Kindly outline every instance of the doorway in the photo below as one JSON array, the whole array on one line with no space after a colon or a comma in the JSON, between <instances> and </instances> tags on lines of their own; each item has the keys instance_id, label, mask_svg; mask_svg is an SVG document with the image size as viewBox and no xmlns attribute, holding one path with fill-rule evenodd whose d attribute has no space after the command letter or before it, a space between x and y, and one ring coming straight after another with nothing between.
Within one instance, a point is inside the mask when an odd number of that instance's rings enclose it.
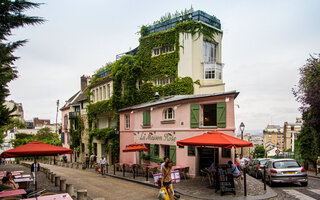
<instances>
[{"instance_id":1,"label":"doorway","mask_svg":"<svg viewBox=\"0 0 320 200\"><path fill-rule=\"evenodd\" d=\"M198 147L198 151L199 167L199 171L200 173L200 169L209 168L212 162L213 160L215 164L215 166L219 165L219 148L214 148L202 147Z\"/></svg>"}]
</instances>

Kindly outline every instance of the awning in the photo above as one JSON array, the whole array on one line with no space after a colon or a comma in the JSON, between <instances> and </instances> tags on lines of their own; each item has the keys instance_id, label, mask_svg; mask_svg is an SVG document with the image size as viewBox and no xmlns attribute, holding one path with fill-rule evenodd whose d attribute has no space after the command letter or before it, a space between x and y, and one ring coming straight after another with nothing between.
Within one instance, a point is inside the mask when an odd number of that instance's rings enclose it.
<instances>
[{"instance_id":1,"label":"awning","mask_svg":"<svg viewBox=\"0 0 320 200\"><path fill-rule=\"evenodd\" d=\"M233 147L235 148L242 147L253 147L252 143L223 133L217 131L213 131L208 133L182 140L178 141L176 145L183 146L214 146L218 147L229 148L229 149Z\"/></svg>"},{"instance_id":2,"label":"awning","mask_svg":"<svg viewBox=\"0 0 320 200\"><path fill-rule=\"evenodd\" d=\"M58 146L48 144L36 141L34 141L29 143L12 149L7 151L3 152L0 156L5 158L14 157L43 156L54 156L60 154L72 154L72 150Z\"/></svg>"}]
</instances>

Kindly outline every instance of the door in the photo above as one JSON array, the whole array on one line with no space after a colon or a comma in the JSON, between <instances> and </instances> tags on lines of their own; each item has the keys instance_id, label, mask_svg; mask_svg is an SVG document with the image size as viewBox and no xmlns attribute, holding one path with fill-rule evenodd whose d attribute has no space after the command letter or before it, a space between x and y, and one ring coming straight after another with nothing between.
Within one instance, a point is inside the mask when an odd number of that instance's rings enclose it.
<instances>
[{"instance_id":1,"label":"door","mask_svg":"<svg viewBox=\"0 0 320 200\"><path fill-rule=\"evenodd\" d=\"M219 165L219 148L212 148L202 147L198 147L199 165L199 173L201 169L209 168L212 162L213 160L215 164L215 166Z\"/></svg>"}]
</instances>

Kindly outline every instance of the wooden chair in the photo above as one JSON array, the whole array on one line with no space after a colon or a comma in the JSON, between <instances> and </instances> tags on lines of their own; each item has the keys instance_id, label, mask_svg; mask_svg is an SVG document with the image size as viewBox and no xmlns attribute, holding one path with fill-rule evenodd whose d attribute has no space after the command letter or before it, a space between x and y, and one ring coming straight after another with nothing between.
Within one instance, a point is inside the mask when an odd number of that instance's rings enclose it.
<instances>
[{"instance_id":1,"label":"wooden chair","mask_svg":"<svg viewBox=\"0 0 320 200\"><path fill-rule=\"evenodd\" d=\"M209 184L212 185L211 178L211 176L209 172L201 169L200 171L202 176L202 178L201 182L202 182L207 179L209 180Z\"/></svg>"},{"instance_id":2,"label":"wooden chair","mask_svg":"<svg viewBox=\"0 0 320 200\"><path fill-rule=\"evenodd\" d=\"M145 176L147 172L147 165L141 165L141 171L143 176Z\"/></svg>"},{"instance_id":3,"label":"wooden chair","mask_svg":"<svg viewBox=\"0 0 320 200\"><path fill-rule=\"evenodd\" d=\"M180 170L180 176L181 178L183 174L184 177L186 181L187 174L189 173L189 167L187 167Z\"/></svg>"},{"instance_id":4,"label":"wooden chair","mask_svg":"<svg viewBox=\"0 0 320 200\"><path fill-rule=\"evenodd\" d=\"M151 174L152 177L153 175L158 173L158 171L157 167L153 167L155 168L150 168L149 171L149 176Z\"/></svg>"},{"instance_id":5,"label":"wooden chair","mask_svg":"<svg viewBox=\"0 0 320 200\"><path fill-rule=\"evenodd\" d=\"M125 168L126 172L133 172L132 166L128 165L130 164L125 164Z\"/></svg>"}]
</instances>

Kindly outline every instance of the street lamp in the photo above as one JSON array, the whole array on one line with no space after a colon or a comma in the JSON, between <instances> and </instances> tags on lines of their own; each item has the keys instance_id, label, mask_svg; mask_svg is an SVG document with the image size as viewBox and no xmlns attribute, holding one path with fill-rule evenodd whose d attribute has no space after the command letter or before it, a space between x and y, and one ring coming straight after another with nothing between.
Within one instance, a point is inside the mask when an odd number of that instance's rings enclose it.
<instances>
[{"instance_id":1,"label":"street lamp","mask_svg":"<svg viewBox=\"0 0 320 200\"><path fill-rule=\"evenodd\" d=\"M242 121L240 125L241 134L241 138L243 141L243 134L245 127L244 123ZM241 153L243 156L243 147L241 147Z\"/></svg>"}]
</instances>

